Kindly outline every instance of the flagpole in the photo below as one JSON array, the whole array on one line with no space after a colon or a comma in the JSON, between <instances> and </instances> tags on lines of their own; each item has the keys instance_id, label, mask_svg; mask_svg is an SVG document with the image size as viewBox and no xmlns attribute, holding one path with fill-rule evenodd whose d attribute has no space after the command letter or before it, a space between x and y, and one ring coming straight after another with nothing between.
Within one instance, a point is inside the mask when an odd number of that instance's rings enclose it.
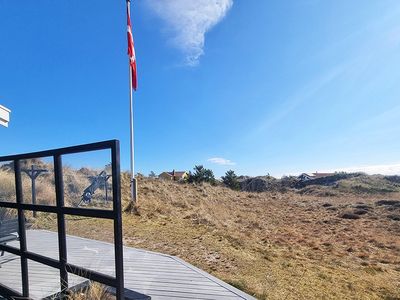
<instances>
[{"instance_id":1,"label":"flagpole","mask_svg":"<svg viewBox=\"0 0 400 300\"><path fill-rule=\"evenodd\" d=\"M137 184L134 171L134 108L133 101L132 78L132 69L130 65L130 58L128 57L129 79L129 89L130 111L130 159L131 179L130 183L131 187L131 200L135 205L137 202ZM130 15L130 1L128 0L126 1L127 5L128 14Z\"/></svg>"}]
</instances>

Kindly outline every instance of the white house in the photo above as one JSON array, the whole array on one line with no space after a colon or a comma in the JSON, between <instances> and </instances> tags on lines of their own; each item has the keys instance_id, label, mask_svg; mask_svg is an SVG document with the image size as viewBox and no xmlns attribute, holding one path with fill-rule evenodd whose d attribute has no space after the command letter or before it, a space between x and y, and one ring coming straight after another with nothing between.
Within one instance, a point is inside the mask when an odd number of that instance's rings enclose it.
<instances>
[{"instance_id":1,"label":"white house","mask_svg":"<svg viewBox=\"0 0 400 300\"><path fill-rule=\"evenodd\" d=\"M0 125L7 127L10 119L10 114L11 110L1 105L0 106Z\"/></svg>"},{"instance_id":2,"label":"white house","mask_svg":"<svg viewBox=\"0 0 400 300\"><path fill-rule=\"evenodd\" d=\"M297 177L302 181L307 181L324 177L326 177L335 175L335 173L320 173L317 172L313 173L303 173Z\"/></svg>"},{"instance_id":3,"label":"white house","mask_svg":"<svg viewBox=\"0 0 400 300\"><path fill-rule=\"evenodd\" d=\"M298 179L302 181L308 181L314 179L314 176L311 174L306 173L302 173L302 174L298 176Z\"/></svg>"}]
</instances>

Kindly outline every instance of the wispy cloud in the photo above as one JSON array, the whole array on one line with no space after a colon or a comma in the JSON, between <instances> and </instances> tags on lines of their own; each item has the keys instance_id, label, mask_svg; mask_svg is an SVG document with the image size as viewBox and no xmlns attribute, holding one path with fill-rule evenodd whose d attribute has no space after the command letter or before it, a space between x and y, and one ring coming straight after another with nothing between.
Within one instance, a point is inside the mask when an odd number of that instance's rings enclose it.
<instances>
[{"instance_id":1,"label":"wispy cloud","mask_svg":"<svg viewBox=\"0 0 400 300\"><path fill-rule=\"evenodd\" d=\"M316 96L320 92L341 76L344 72L350 63L344 63L341 65L335 66L327 72L323 74L320 74L316 79L312 80L302 88L295 93L290 97L284 100L278 110L276 111L267 118L260 123L248 136L248 138L258 138L262 134L263 134L277 124L278 124L290 114L305 102L310 99Z\"/></svg>"},{"instance_id":2,"label":"wispy cloud","mask_svg":"<svg viewBox=\"0 0 400 300\"><path fill-rule=\"evenodd\" d=\"M306 81L303 86L297 90L293 90L292 94L286 99L281 99L282 105L272 112L249 134L249 138L258 138L274 126L279 125L292 113L310 101L322 101L318 99L320 92L328 91L334 86L339 87L339 92L347 93L350 98L363 99L375 92L377 88L397 79L394 75L388 78L382 74L392 67L385 61L394 61L398 56L398 48L400 44L400 27L393 21L398 19L400 12L400 5L392 8L383 16L376 21L372 21L368 26L363 26L345 35L341 38L328 44L308 58L304 58L302 63L312 64L321 66L320 71ZM352 82L352 86L348 87L348 82Z\"/></svg>"},{"instance_id":3,"label":"wispy cloud","mask_svg":"<svg viewBox=\"0 0 400 300\"><path fill-rule=\"evenodd\" d=\"M199 62L200 56L204 54L204 50L205 34L213 27L222 20L233 4L233 0L147 0L150 7L167 25L167 28L171 36L170 40L174 46L181 50L185 56L185 63L190 66L196 66Z\"/></svg>"},{"instance_id":4,"label":"wispy cloud","mask_svg":"<svg viewBox=\"0 0 400 300\"><path fill-rule=\"evenodd\" d=\"M353 172L363 172L369 174L396 175L400 174L400 163L393 163L391 164L366 165L360 166L346 167L336 170L326 170L330 172L336 171Z\"/></svg>"},{"instance_id":5,"label":"wispy cloud","mask_svg":"<svg viewBox=\"0 0 400 300\"><path fill-rule=\"evenodd\" d=\"M362 172L371 175L379 174L384 175L400 175L400 161L395 163L381 164L370 164L351 166L332 168L319 169L317 172L322 173L347 172L348 173L358 172ZM291 170L280 173L274 174L274 176L279 177L286 175L292 175L297 176L303 173L304 171L295 170ZM309 170L308 173L312 173L316 171L315 169L313 170Z\"/></svg>"},{"instance_id":6,"label":"wispy cloud","mask_svg":"<svg viewBox=\"0 0 400 300\"><path fill-rule=\"evenodd\" d=\"M218 157L213 157L215 158L210 158L206 161L216 164L221 165L226 165L224 166L231 165L236 165L236 163L224 158Z\"/></svg>"}]
</instances>

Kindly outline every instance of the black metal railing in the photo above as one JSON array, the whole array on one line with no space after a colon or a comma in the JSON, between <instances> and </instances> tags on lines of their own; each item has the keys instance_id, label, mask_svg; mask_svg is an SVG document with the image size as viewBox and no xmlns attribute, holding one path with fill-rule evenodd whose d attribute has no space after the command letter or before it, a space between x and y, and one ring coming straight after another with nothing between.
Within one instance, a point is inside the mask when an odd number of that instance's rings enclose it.
<instances>
[{"instance_id":1,"label":"black metal railing","mask_svg":"<svg viewBox=\"0 0 400 300\"><path fill-rule=\"evenodd\" d=\"M0 283L0 295L8 297L24 297L29 298L29 278L28 259L58 269L60 273L60 291L63 295L68 289L68 272L115 288L117 299L123 299L124 287L123 260L122 229L121 195L120 176L120 157L118 140L111 140L102 142L44 151L17 155L13 155L0 157L0 162L14 162L16 202L10 202L0 201L0 207L15 209L18 211L19 239L20 245L19 249L10 245L0 244L0 250L19 256L21 261L22 294ZM113 205L112 210L72 207L64 206L64 194L63 179L62 156L68 154L73 154L107 149L111 151L112 181ZM67 245L65 219L65 215L69 215L108 219L113 220L115 260L115 277L69 263L67 255ZM32 159L43 157L53 157L56 200L56 206L23 203L23 197L21 170L21 160ZM57 217L59 260L51 258L27 250L25 218L24 211L55 213Z\"/></svg>"}]
</instances>

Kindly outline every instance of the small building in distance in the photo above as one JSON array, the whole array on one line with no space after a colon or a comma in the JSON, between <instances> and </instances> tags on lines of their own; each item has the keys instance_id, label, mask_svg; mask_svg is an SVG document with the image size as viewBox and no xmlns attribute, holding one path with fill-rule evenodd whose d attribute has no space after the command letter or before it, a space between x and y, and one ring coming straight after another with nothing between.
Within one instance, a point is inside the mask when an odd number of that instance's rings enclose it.
<instances>
[{"instance_id":1,"label":"small building in distance","mask_svg":"<svg viewBox=\"0 0 400 300\"><path fill-rule=\"evenodd\" d=\"M304 173L300 174L297 178L302 181L308 181L313 179L313 177L312 173Z\"/></svg>"},{"instance_id":2,"label":"small building in distance","mask_svg":"<svg viewBox=\"0 0 400 300\"><path fill-rule=\"evenodd\" d=\"M335 175L335 173L320 173L317 172L313 173L302 173L302 174L298 176L298 179L302 181L307 181L320 178L331 176Z\"/></svg>"},{"instance_id":3,"label":"small building in distance","mask_svg":"<svg viewBox=\"0 0 400 300\"><path fill-rule=\"evenodd\" d=\"M188 172L184 171L177 171L173 170L172 172L163 172L157 176L161 179L165 180L178 181L182 181L187 179L189 175Z\"/></svg>"}]
</instances>

